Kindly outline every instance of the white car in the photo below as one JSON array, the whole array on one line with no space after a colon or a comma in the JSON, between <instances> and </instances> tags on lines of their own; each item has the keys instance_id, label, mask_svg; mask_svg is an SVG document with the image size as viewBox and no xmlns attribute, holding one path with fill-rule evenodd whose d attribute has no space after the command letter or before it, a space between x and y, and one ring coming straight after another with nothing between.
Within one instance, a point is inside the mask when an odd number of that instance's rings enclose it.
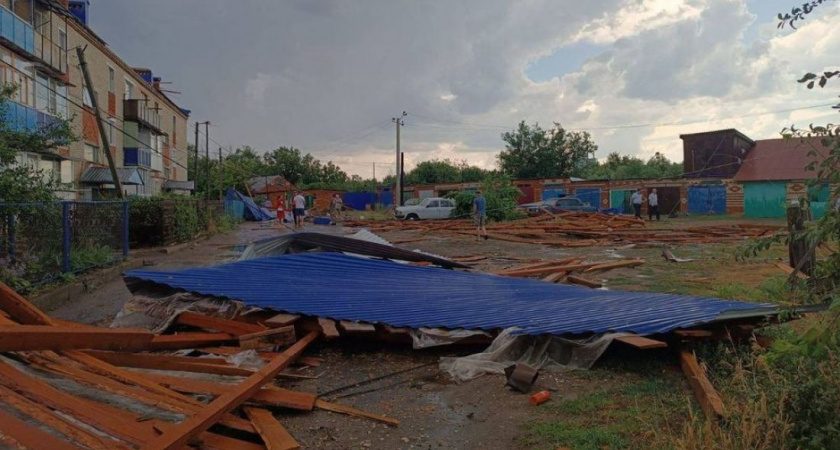
<instances>
[{"instance_id":1,"label":"white car","mask_svg":"<svg viewBox=\"0 0 840 450\"><path fill-rule=\"evenodd\" d=\"M455 208L455 201L451 199L441 198L427 198L422 200L419 204L411 206L405 206L397 207L395 213L396 218L408 220L431 219L445 219L449 218L450 214Z\"/></svg>"}]
</instances>

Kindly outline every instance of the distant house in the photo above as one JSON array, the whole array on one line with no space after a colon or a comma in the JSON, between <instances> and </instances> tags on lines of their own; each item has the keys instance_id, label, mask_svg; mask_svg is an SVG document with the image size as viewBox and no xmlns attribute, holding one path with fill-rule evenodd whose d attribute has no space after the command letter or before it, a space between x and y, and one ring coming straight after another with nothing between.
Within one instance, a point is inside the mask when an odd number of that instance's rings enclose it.
<instances>
[{"instance_id":1,"label":"distant house","mask_svg":"<svg viewBox=\"0 0 840 450\"><path fill-rule=\"evenodd\" d=\"M748 217L784 217L786 213L786 203L806 196L811 202L811 209L815 216L821 216L830 200L830 189L827 183L819 186L808 186L806 182L816 176L816 171L806 171L806 166L815 160L822 161L828 149L824 147L818 138L806 139L778 139L758 140L733 179L743 186L744 203L744 215ZM809 151L817 149L817 157L808 156Z\"/></svg>"},{"instance_id":2,"label":"distant house","mask_svg":"<svg viewBox=\"0 0 840 450\"><path fill-rule=\"evenodd\" d=\"M685 178L731 178L737 173L743 162L755 144L753 140L737 130L733 129L720 130L690 134L679 135L683 141L684 165Z\"/></svg>"},{"instance_id":3,"label":"distant house","mask_svg":"<svg viewBox=\"0 0 840 450\"><path fill-rule=\"evenodd\" d=\"M271 176L261 176L249 178L247 182L249 189L249 195L262 206L262 204L266 199L270 201L272 205L277 206L279 199L287 200L296 187L282 176L277 175Z\"/></svg>"}]
</instances>

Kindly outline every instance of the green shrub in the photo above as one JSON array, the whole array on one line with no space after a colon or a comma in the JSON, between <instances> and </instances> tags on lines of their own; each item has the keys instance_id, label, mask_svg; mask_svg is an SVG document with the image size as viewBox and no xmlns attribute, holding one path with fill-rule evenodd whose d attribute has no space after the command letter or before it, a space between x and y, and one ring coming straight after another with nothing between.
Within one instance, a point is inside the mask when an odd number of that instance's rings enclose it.
<instances>
[{"instance_id":1,"label":"green shrub","mask_svg":"<svg viewBox=\"0 0 840 450\"><path fill-rule=\"evenodd\" d=\"M497 174L490 174L485 177L481 185L481 190L486 200L487 218L493 221L507 221L519 219L526 217L525 213L516 209L518 197L522 195L521 191L513 185L509 176ZM446 195L456 201L456 207L451 214L451 218L462 218L471 216L475 194L471 192L454 192Z\"/></svg>"},{"instance_id":2,"label":"green shrub","mask_svg":"<svg viewBox=\"0 0 840 450\"><path fill-rule=\"evenodd\" d=\"M203 209L194 201L177 201L173 210L172 227L172 234L176 241L180 242L184 242L192 239L202 231L206 229L206 225L207 221Z\"/></svg>"}]
</instances>

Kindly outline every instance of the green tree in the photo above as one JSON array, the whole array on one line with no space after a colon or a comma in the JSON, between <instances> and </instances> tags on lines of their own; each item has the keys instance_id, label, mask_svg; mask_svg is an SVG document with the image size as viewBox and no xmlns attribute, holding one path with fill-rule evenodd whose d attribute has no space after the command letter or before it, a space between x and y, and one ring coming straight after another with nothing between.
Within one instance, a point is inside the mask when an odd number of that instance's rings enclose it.
<instances>
[{"instance_id":1,"label":"green tree","mask_svg":"<svg viewBox=\"0 0 840 450\"><path fill-rule=\"evenodd\" d=\"M58 180L46 178L41 171L32 169L27 166L16 164L16 156L20 152L44 153L54 148L60 144L66 145L76 139L71 130L68 120L58 120L32 131L21 129L4 120L0 120L0 201L7 202L35 202L56 200L53 191L58 185ZM7 117L10 99L16 90L16 86L10 85L0 87L0 117Z\"/></svg>"},{"instance_id":2,"label":"green tree","mask_svg":"<svg viewBox=\"0 0 840 450\"><path fill-rule=\"evenodd\" d=\"M498 155L498 164L502 172L516 178L536 178L565 177L570 176L574 169L593 155L597 148L588 132L567 132L559 123L555 123L553 129L545 130L536 123L531 127L523 121L512 132L504 132L501 136L507 147Z\"/></svg>"},{"instance_id":3,"label":"green tree","mask_svg":"<svg viewBox=\"0 0 840 450\"><path fill-rule=\"evenodd\" d=\"M670 160L658 152L646 161L634 156L622 155L616 152L611 152L603 163L593 160L574 171L572 175L586 179L607 179L611 180L634 179L654 179L679 177L682 173L682 164Z\"/></svg>"},{"instance_id":4,"label":"green tree","mask_svg":"<svg viewBox=\"0 0 840 450\"><path fill-rule=\"evenodd\" d=\"M493 221L508 221L526 217L525 213L516 209L518 197L522 195L521 191L513 185L511 177L500 173L488 173L482 180L480 188L486 200L487 218ZM451 192L447 197L454 199L456 203L456 207L450 215L454 218L463 218L471 215L475 193L467 191Z\"/></svg>"},{"instance_id":5,"label":"green tree","mask_svg":"<svg viewBox=\"0 0 840 450\"><path fill-rule=\"evenodd\" d=\"M448 160L442 160L434 159L429 161L425 161L418 164L411 171L406 174L405 179L406 183L410 185L417 184L456 183L462 181L461 170L457 165Z\"/></svg>"}]
</instances>

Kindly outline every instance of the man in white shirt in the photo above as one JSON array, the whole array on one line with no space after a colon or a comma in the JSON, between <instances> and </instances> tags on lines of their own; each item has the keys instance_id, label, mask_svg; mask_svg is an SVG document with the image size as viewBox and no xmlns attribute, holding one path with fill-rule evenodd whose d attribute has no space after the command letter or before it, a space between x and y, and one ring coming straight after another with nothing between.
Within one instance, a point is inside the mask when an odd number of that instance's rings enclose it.
<instances>
[{"instance_id":1,"label":"man in white shirt","mask_svg":"<svg viewBox=\"0 0 840 450\"><path fill-rule=\"evenodd\" d=\"M634 210L634 217L640 219L641 219L641 208L643 200L641 192L641 189L637 189L637 190L631 197L631 202L633 206Z\"/></svg>"},{"instance_id":2,"label":"man in white shirt","mask_svg":"<svg viewBox=\"0 0 840 450\"><path fill-rule=\"evenodd\" d=\"M293 200L293 214L296 228L302 227L303 218L305 215L305 206L306 202L305 198L300 191L296 191Z\"/></svg>"},{"instance_id":3,"label":"man in white shirt","mask_svg":"<svg viewBox=\"0 0 840 450\"><path fill-rule=\"evenodd\" d=\"M649 221L652 221L654 215L656 216L656 220L660 222L660 213L658 204L658 200L657 189L653 188L648 196L648 202L649 206L648 209L649 217Z\"/></svg>"}]
</instances>

